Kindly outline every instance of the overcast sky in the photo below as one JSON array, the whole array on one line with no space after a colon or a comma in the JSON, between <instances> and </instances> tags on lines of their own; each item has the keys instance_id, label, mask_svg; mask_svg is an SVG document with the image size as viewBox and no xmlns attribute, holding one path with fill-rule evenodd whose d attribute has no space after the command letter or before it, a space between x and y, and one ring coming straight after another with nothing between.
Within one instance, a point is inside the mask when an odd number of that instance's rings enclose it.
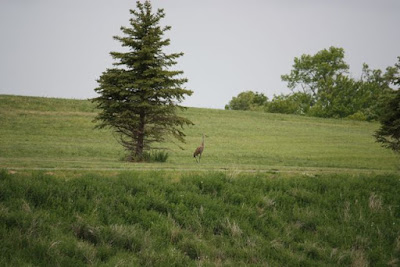
<instances>
[{"instance_id":1,"label":"overcast sky","mask_svg":"<svg viewBox=\"0 0 400 267\"><path fill-rule=\"evenodd\" d=\"M153 9L164 8L167 15L161 24L173 26L168 35L172 42L167 52L185 52L176 68L184 71L188 82L185 87L195 92L184 101L183 105L195 107L222 108L241 91L250 90L261 92L271 98L275 94L288 93L286 85L279 77L290 72L294 57L304 54L313 54L325 48L335 46L344 48L347 62L354 77L359 77L363 61L373 68L384 69L395 64L400 53L400 0L201 0L153 0ZM96 81L104 70L113 65L109 51L121 51L120 43L111 37L120 34L120 27L129 25L129 9L135 8L135 0L0 0L0 94L9 94L84 99L96 96L94 89L97 85Z\"/></svg>"}]
</instances>

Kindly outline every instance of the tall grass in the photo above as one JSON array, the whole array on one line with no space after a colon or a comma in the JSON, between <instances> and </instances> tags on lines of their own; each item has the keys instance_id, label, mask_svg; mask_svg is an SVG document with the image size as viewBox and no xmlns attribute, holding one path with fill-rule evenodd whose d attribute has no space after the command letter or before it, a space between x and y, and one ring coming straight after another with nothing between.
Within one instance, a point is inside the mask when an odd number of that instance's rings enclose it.
<instances>
[{"instance_id":1,"label":"tall grass","mask_svg":"<svg viewBox=\"0 0 400 267\"><path fill-rule=\"evenodd\" d=\"M143 158L145 162L166 162L168 158L168 152L164 151L154 150L150 150L152 151L147 151L143 153Z\"/></svg>"},{"instance_id":2,"label":"tall grass","mask_svg":"<svg viewBox=\"0 0 400 267\"><path fill-rule=\"evenodd\" d=\"M190 266L201 265L212 266L216 265L325 266L349 265L360 266L382 266L398 264L400 257L400 197L398 190L400 183L400 175L353 176L349 175L295 176L289 177L273 174L240 175L234 172L220 173L138 172L127 172L109 175L78 172L43 173L39 172L11 174L4 170L0 174L0 266L34 266L128 265L149 266L161 265Z\"/></svg>"}]
</instances>

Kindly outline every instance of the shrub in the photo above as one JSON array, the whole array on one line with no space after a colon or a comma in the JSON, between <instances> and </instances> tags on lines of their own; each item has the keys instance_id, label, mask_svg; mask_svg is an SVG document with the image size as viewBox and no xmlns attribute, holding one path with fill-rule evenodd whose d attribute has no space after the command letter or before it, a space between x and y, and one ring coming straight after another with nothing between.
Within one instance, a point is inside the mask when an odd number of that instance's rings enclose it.
<instances>
[{"instance_id":1,"label":"shrub","mask_svg":"<svg viewBox=\"0 0 400 267\"><path fill-rule=\"evenodd\" d=\"M367 116L362 112L361 111L357 111L357 112L347 117L347 119L354 120L363 121L367 120Z\"/></svg>"},{"instance_id":2,"label":"shrub","mask_svg":"<svg viewBox=\"0 0 400 267\"><path fill-rule=\"evenodd\" d=\"M269 102L267 107L267 111L273 113L296 114L307 114L310 108L311 104L311 96L304 93L297 92L297 93L286 95L275 95L271 102Z\"/></svg>"},{"instance_id":3,"label":"shrub","mask_svg":"<svg viewBox=\"0 0 400 267\"><path fill-rule=\"evenodd\" d=\"M262 93L255 92L251 91L247 91L239 93L237 97L233 97L231 100L225 107L226 110L263 110L263 107L267 104L268 100L268 98Z\"/></svg>"}]
</instances>

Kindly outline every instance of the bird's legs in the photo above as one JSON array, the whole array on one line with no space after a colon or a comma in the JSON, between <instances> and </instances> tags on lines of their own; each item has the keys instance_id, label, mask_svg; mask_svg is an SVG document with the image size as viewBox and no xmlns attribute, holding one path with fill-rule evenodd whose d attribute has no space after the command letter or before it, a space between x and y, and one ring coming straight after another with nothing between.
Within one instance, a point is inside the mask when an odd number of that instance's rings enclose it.
<instances>
[{"instance_id":1,"label":"bird's legs","mask_svg":"<svg viewBox=\"0 0 400 267\"><path fill-rule=\"evenodd\" d=\"M197 158L197 155L195 158L197 163L200 163L201 159L201 154L199 154Z\"/></svg>"}]
</instances>

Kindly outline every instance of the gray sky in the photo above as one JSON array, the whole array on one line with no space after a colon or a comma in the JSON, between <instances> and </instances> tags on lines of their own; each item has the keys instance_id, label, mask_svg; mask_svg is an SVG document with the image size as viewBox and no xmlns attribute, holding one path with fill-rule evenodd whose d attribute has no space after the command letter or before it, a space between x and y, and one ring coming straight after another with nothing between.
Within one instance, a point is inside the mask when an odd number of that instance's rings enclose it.
<instances>
[{"instance_id":1,"label":"gray sky","mask_svg":"<svg viewBox=\"0 0 400 267\"><path fill-rule=\"evenodd\" d=\"M400 54L400 0L394 0L230 0L153 0L153 8L165 8L166 17L161 24L173 26L168 35L172 42L167 52L185 52L176 68L184 71L189 81L185 86L195 92L182 103L186 106L216 108L223 108L232 97L245 90L259 91L271 98L274 94L287 93L286 83L281 81L280 75L289 73L295 57L305 54L312 54L334 45L345 49L347 62L354 77L359 77L363 61L373 68L384 69L388 66L393 66ZM120 43L111 37L120 34L120 26L128 26L130 17L129 10L135 7L135 0L0 0L0 94L10 94L85 99L96 95L93 89L97 86L96 80L105 69L113 65L109 51L121 51Z\"/></svg>"}]
</instances>

